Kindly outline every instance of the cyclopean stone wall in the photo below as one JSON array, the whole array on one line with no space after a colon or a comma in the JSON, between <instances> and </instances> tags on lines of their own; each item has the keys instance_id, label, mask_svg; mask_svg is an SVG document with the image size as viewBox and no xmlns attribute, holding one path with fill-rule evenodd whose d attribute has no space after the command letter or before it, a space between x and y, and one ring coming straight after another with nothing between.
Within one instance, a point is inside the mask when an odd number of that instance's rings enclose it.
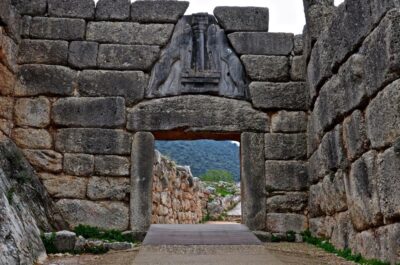
<instances>
[{"instance_id":1,"label":"cyclopean stone wall","mask_svg":"<svg viewBox=\"0 0 400 265\"><path fill-rule=\"evenodd\" d=\"M156 150L153 174L152 197L152 218L151 222L154 224L197 224L201 222L206 212L206 208L209 194L198 178L193 177L189 167L178 166L173 161L163 156Z\"/></svg>"},{"instance_id":2,"label":"cyclopean stone wall","mask_svg":"<svg viewBox=\"0 0 400 265\"><path fill-rule=\"evenodd\" d=\"M399 81L400 73L399 57L400 53L400 3L396 1L353 1L347 0L337 8L333 6L333 1L304 1L311 3L305 13L312 18L316 13L326 19L316 19L306 26L322 34L317 34L312 48L308 65L308 81L311 113L308 125L308 149L310 182L309 213L309 223L312 234L330 239L334 245L340 248L350 248L355 252L369 258L376 258L389 261L393 264L400 262L400 204L399 189L400 155L399 151L400 135L400 85ZM324 24L327 20L333 22Z\"/></svg>"}]
</instances>

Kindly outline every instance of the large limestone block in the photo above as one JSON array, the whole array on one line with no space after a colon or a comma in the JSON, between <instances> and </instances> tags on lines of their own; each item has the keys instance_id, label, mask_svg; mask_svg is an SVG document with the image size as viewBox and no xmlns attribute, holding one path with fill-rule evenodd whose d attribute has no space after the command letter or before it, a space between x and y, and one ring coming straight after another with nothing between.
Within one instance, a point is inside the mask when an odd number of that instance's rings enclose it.
<instances>
[{"instance_id":1,"label":"large limestone block","mask_svg":"<svg viewBox=\"0 0 400 265\"><path fill-rule=\"evenodd\" d=\"M300 213L304 212L304 211L307 206L308 198L308 194L304 192L290 192L282 194L273 195L267 199L267 212L272 213Z\"/></svg>"},{"instance_id":2,"label":"large limestone block","mask_svg":"<svg viewBox=\"0 0 400 265\"><path fill-rule=\"evenodd\" d=\"M20 148L37 149L51 149L52 147L52 138L50 134L47 130L42 129L20 128L15 128L12 133L12 137L15 142Z\"/></svg>"},{"instance_id":3,"label":"large limestone block","mask_svg":"<svg viewBox=\"0 0 400 265\"><path fill-rule=\"evenodd\" d=\"M83 96L119 96L124 97L127 104L131 105L142 100L144 96L144 91L147 86L149 76L139 71L113 71L91 70L85 70L80 73L78 79L78 91Z\"/></svg>"},{"instance_id":4,"label":"large limestone block","mask_svg":"<svg viewBox=\"0 0 400 265\"><path fill-rule=\"evenodd\" d=\"M127 20L130 16L130 8L131 2L128 0L101 0L97 2L96 7L96 12L95 16L96 20Z\"/></svg>"},{"instance_id":5,"label":"large limestone block","mask_svg":"<svg viewBox=\"0 0 400 265\"><path fill-rule=\"evenodd\" d=\"M47 98L43 97L39 97L37 98L25 98L17 99L15 105L14 118L15 116L15 123L20 126L29 126L34 127L43 128L50 124L50 102Z\"/></svg>"},{"instance_id":6,"label":"large limestone block","mask_svg":"<svg viewBox=\"0 0 400 265\"><path fill-rule=\"evenodd\" d=\"M398 220L395 218L399 218L400 214L400 194L398 191L400 187L400 180L398 176L400 171L400 155L395 153L393 148L389 148L382 154L378 155L378 172L377 176L378 188L380 203L381 210L386 223L390 220Z\"/></svg>"},{"instance_id":7,"label":"large limestone block","mask_svg":"<svg viewBox=\"0 0 400 265\"><path fill-rule=\"evenodd\" d=\"M265 132L269 130L269 120L268 115L252 108L249 102L217 97L198 95L194 96L190 95L188 96L183 96L160 99L153 100L141 103L128 110L128 121L127 126L128 130L137 131L156 131L183 130L189 132L209 131L218 132L239 132L246 131Z\"/></svg>"},{"instance_id":8,"label":"large limestone block","mask_svg":"<svg viewBox=\"0 0 400 265\"><path fill-rule=\"evenodd\" d=\"M132 3L131 8L131 20L144 23L154 22L163 23L177 23L178 19L182 17L189 5L188 1L160 1L136 1Z\"/></svg>"},{"instance_id":9,"label":"large limestone block","mask_svg":"<svg viewBox=\"0 0 400 265\"><path fill-rule=\"evenodd\" d=\"M64 154L63 166L64 168L64 173L71 175L80 176L89 176L93 173L94 167L94 157L93 155L81 154L67 154Z\"/></svg>"},{"instance_id":10,"label":"large limestone block","mask_svg":"<svg viewBox=\"0 0 400 265\"><path fill-rule=\"evenodd\" d=\"M344 145L347 151L348 159L350 160L354 160L368 149L369 144L366 132L366 128L364 115L361 111L357 110L352 113L352 115L346 118L343 123L343 135Z\"/></svg>"},{"instance_id":11,"label":"large limestone block","mask_svg":"<svg viewBox=\"0 0 400 265\"><path fill-rule=\"evenodd\" d=\"M241 134L241 146L242 144L241 159L242 163L241 170L242 205L242 214L243 222L252 230L261 230L265 229L266 211L266 197L264 160L265 162L264 143L265 139L263 134L250 133L246 132Z\"/></svg>"},{"instance_id":12,"label":"large limestone block","mask_svg":"<svg viewBox=\"0 0 400 265\"><path fill-rule=\"evenodd\" d=\"M266 161L265 168L266 178L266 182L267 190L272 191L272 190L285 191L297 191L304 190L308 188L308 176L307 167L306 163L298 161Z\"/></svg>"},{"instance_id":13,"label":"large limestone block","mask_svg":"<svg viewBox=\"0 0 400 265\"><path fill-rule=\"evenodd\" d=\"M289 81L289 69L290 67L289 62L289 58L285 56L276 56L254 55L242 55L241 59L245 67L247 73L252 80L257 81Z\"/></svg>"},{"instance_id":14,"label":"large limestone block","mask_svg":"<svg viewBox=\"0 0 400 265\"><path fill-rule=\"evenodd\" d=\"M55 148L61 152L74 153L101 154L116 154L129 155L131 150L130 143L130 134L122 130L100 129L85 129L61 129L56 132L55 141Z\"/></svg>"},{"instance_id":15,"label":"large limestone block","mask_svg":"<svg viewBox=\"0 0 400 265\"><path fill-rule=\"evenodd\" d=\"M351 167L350 175L345 178L345 182L347 201L350 216L355 229L361 231L369 228L370 227L382 225L382 215L380 207L377 171L377 155L376 151L371 151L366 153L359 159L354 162Z\"/></svg>"},{"instance_id":16,"label":"large limestone block","mask_svg":"<svg viewBox=\"0 0 400 265\"><path fill-rule=\"evenodd\" d=\"M33 16L44 15L46 12L47 4L47 0L12 0L11 2L17 9L21 15L35 15Z\"/></svg>"},{"instance_id":17,"label":"large limestone block","mask_svg":"<svg viewBox=\"0 0 400 265\"><path fill-rule=\"evenodd\" d=\"M306 158L307 150L307 138L306 134L265 134L265 156L266 160L302 160Z\"/></svg>"},{"instance_id":18,"label":"large limestone block","mask_svg":"<svg viewBox=\"0 0 400 265\"><path fill-rule=\"evenodd\" d=\"M32 38L45 39L76 40L80 40L84 39L86 23L83 19L52 18L42 17L34 17L31 22L30 31L30 35Z\"/></svg>"},{"instance_id":19,"label":"large limestone block","mask_svg":"<svg viewBox=\"0 0 400 265\"><path fill-rule=\"evenodd\" d=\"M14 100L12 97L0 97L0 118L3 118L8 120L12 120L13 116L13 112Z\"/></svg>"},{"instance_id":20,"label":"large limestone block","mask_svg":"<svg viewBox=\"0 0 400 265\"><path fill-rule=\"evenodd\" d=\"M64 175L57 175L42 173L39 176L48 193L54 198L63 198L80 199L84 199L86 196L86 187L89 179L79 177Z\"/></svg>"},{"instance_id":21,"label":"large limestone block","mask_svg":"<svg viewBox=\"0 0 400 265\"><path fill-rule=\"evenodd\" d=\"M100 177L92 177L89 181L87 191L88 198L92 200L125 200L127 195L130 191L130 178L122 178Z\"/></svg>"},{"instance_id":22,"label":"large limestone block","mask_svg":"<svg viewBox=\"0 0 400 265\"><path fill-rule=\"evenodd\" d=\"M227 35L235 51L239 54L267 55L289 55L293 49L293 39L294 35L287 33L275 33L253 32L238 32Z\"/></svg>"},{"instance_id":23,"label":"large limestone block","mask_svg":"<svg viewBox=\"0 0 400 265\"><path fill-rule=\"evenodd\" d=\"M57 125L72 127L94 127L113 128L120 127L125 124L125 103L124 98L116 97L108 98L70 98L60 99L55 102L52 109L52 121Z\"/></svg>"},{"instance_id":24,"label":"large limestone block","mask_svg":"<svg viewBox=\"0 0 400 265\"><path fill-rule=\"evenodd\" d=\"M271 131L275 133L294 133L303 132L307 131L307 113L303 112L296 112L280 111L272 115L271 124Z\"/></svg>"},{"instance_id":25,"label":"large limestone block","mask_svg":"<svg viewBox=\"0 0 400 265\"><path fill-rule=\"evenodd\" d=\"M373 99L367 108L365 117L368 137L371 142L371 148L381 148L389 145L394 142L396 138L400 136L400 117L398 108L400 99L400 80L394 82L388 86Z\"/></svg>"},{"instance_id":26,"label":"large limestone block","mask_svg":"<svg viewBox=\"0 0 400 265\"><path fill-rule=\"evenodd\" d=\"M99 44L95 42L81 41L74 41L70 43L69 47L68 62L71 66L82 69L85 68L92 68L97 66L97 62L98 48Z\"/></svg>"},{"instance_id":27,"label":"large limestone block","mask_svg":"<svg viewBox=\"0 0 400 265\"><path fill-rule=\"evenodd\" d=\"M291 80L296 81L304 81L306 80L307 64L305 56L296 56L292 58L291 63L290 72L290 76Z\"/></svg>"},{"instance_id":28,"label":"large limestone block","mask_svg":"<svg viewBox=\"0 0 400 265\"><path fill-rule=\"evenodd\" d=\"M76 76L76 72L66 67L61 66L39 65L25 65L21 66L18 74L19 80L16 85L15 90L15 94L18 96L25 96L46 95L63 96L72 95L73 91L73 87Z\"/></svg>"},{"instance_id":29,"label":"large limestone block","mask_svg":"<svg viewBox=\"0 0 400 265\"><path fill-rule=\"evenodd\" d=\"M19 48L18 59L18 64L47 64L66 65L68 58L68 41L59 41L37 40L23 40L20 44Z\"/></svg>"},{"instance_id":30,"label":"large limestone block","mask_svg":"<svg viewBox=\"0 0 400 265\"><path fill-rule=\"evenodd\" d=\"M355 237L356 233L351 222L349 213L347 210L346 212L342 212L332 217L328 217L326 221L326 228L331 237L330 240L333 245L338 249L350 248L352 244L352 241Z\"/></svg>"},{"instance_id":31,"label":"large limestone block","mask_svg":"<svg viewBox=\"0 0 400 265\"><path fill-rule=\"evenodd\" d=\"M7 67L0 63L0 95L5 96L12 95L14 92L14 87L16 82L14 74L10 71Z\"/></svg>"},{"instance_id":32,"label":"large limestone block","mask_svg":"<svg viewBox=\"0 0 400 265\"><path fill-rule=\"evenodd\" d=\"M308 110L308 97L305 83L299 82L280 83L260 82L252 82L250 85L250 91L251 97L253 104L256 108L269 109L301 110Z\"/></svg>"},{"instance_id":33,"label":"large limestone block","mask_svg":"<svg viewBox=\"0 0 400 265\"><path fill-rule=\"evenodd\" d=\"M214 14L217 19L219 23L225 30L229 32L236 31L263 31L267 32L269 24L269 9L260 7L239 7L219 6L214 9Z\"/></svg>"},{"instance_id":34,"label":"large limestone block","mask_svg":"<svg viewBox=\"0 0 400 265\"><path fill-rule=\"evenodd\" d=\"M129 223L129 208L124 202L95 202L83 200L79 200L61 199L56 203L65 219L69 224L71 228L78 226L80 224L88 225L105 229L114 229L124 231L128 229Z\"/></svg>"},{"instance_id":35,"label":"large limestone block","mask_svg":"<svg viewBox=\"0 0 400 265\"><path fill-rule=\"evenodd\" d=\"M285 233L289 231L292 231L298 233L305 231L308 227L307 219L306 216L298 214L288 213L268 213L267 216L267 230L274 233Z\"/></svg>"},{"instance_id":36,"label":"large limestone block","mask_svg":"<svg viewBox=\"0 0 400 265\"><path fill-rule=\"evenodd\" d=\"M157 46L133 45L103 44L101 44L99 50L99 54L97 60L100 67L105 69L128 70L140 70L149 71L158 58L161 49Z\"/></svg>"},{"instance_id":37,"label":"large limestone block","mask_svg":"<svg viewBox=\"0 0 400 265\"><path fill-rule=\"evenodd\" d=\"M129 176L130 172L130 161L127 157L115 156L96 156L94 161L95 167L95 174L103 176L103 175L110 176Z\"/></svg>"},{"instance_id":38,"label":"large limestone block","mask_svg":"<svg viewBox=\"0 0 400 265\"><path fill-rule=\"evenodd\" d=\"M43 171L55 173L60 173L62 170L62 154L55 152L51 150L38 150L25 149L23 152L25 156L32 166L38 171Z\"/></svg>"},{"instance_id":39,"label":"large limestone block","mask_svg":"<svg viewBox=\"0 0 400 265\"><path fill-rule=\"evenodd\" d=\"M151 133L145 132L138 132L133 136L131 162L131 185L130 198L132 202L130 206L131 222L131 230L139 232L146 232L151 223L152 205L152 191L154 158L155 154L154 149L154 137Z\"/></svg>"},{"instance_id":40,"label":"large limestone block","mask_svg":"<svg viewBox=\"0 0 400 265\"><path fill-rule=\"evenodd\" d=\"M78 18L93 19L95 11L95 2L92 0L48 0L48 12L50 16L59 17L67 17Z\"/></svg>"},{"instance_id":41,"label":"large limestone block","mask_svg":"<svg viewBox=\"0 0 400 265\"><path fill-rule=\"evenodd\" d=\"M89 22L87 27L86 38L88 40L103 43L129 44L144 45L158 45L162 46L166 45L172 34L174 28L174 24L142 24L131 22Z\"/></svg>"}]
</instances>

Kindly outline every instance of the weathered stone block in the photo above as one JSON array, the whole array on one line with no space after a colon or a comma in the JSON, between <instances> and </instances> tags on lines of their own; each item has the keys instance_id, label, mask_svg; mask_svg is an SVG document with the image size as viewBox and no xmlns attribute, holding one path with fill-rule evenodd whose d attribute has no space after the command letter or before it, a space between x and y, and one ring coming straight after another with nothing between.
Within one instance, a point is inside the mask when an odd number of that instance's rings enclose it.
<instances>
[{"instance_id":1,"label":"weathered stone block","mask_svg":"<svg viewBox=\"0 0 400 265\"><path fill-rule=\"evenodd\" d=\"M373 99L367 108L366 113L366 124L368 137L371 142L371 148L381 148L389 145L394 142L394 140L400 136L400 117L398 109L400 98L400 80L394 82L388 86Z\"/></svg>"},{"instance_id":2,"label":"weathered stone block","mask_svg":"<svg viewBox=\"0 0 400 265\"><path fill-rule=\"evenodd\" d=\"M101 0L97 2L96 7L96 12L95 16L96 20L127 20L130 16L130 8L131 2L128 0Z\"/></svg>"},{"instance_id":3,"label":"weathered stone block","mask_svg":"<svg viewBox=\"0 0 400 265\"><path fill-rule=\"evenodd\" d=\"M400 185L400 179L398 178L398 174L400 171L400 156L395 153L393 148L388 149L382 154L378 156L378 172L377 176L378 190L381 210L386 223L390 220L398 220L395 218L399 218L400 214L400 193L398 192Z\"/></svg>"},{"instance_id":4,"label":"weathered stone block","mask_svg":"<svg viewBox=\"0 0 400 265\"><path fill-rule=\"evenodd\" d=\"M236 31L263 31L268 32L269 20L269 9L260 7L239 7L219 6L214 9L214 14L218 21L225 31L229 32Z\"/></svg>"},{"instance_id":5,"label":"weathered stone block","mask_svg":"<svg viewBox=\"0 0 400 265\"><path fill-rule=\"evenodd\" d=\"M340 168L345 168L348 162L346 158L345 153L342 136L342 125L337 125L333 130L329 132L323 137L320 148L319 153L319 158L324 168L333 171Z\"/></svg>"},{"instance_id":6,"label":"weathered stone block","mask_svg":"<svg viewBox=\"0 0 400 265\"><path fill-rule=\"evenodd\" d=\"M130 174L130 161L128 158L119 156L96 156L95 159L95 174L97 175L118 176L129 176Z\"/></svg>"},{"instance_id":7,"label":"weathered stone block","mask_svg":"<svg viewBox=\"0 0 400 265\"><path fill-rule=\"evenodd\" d=\"M32 96L44 94L46 95L63 96L72 95L73 91L73 83L76 77L76 72L68 68L61 66L37 65L25 65L21 66L18 74L19 78L19 82L17 82L15 89L15 95L20 96Z\"/></svg>"},{"instance_id":8,"label":"weathered stone block","mask_svg":"<svg viewBox=\"0 0 400 265\"><path fill-rule=\"evenodd\" d=\"M19 47L18 60L18 64L51 64L66 65L68 58L68 41L57 41L35 40L22 40Z\"/></svg>"},{"instance_id":9,"label":"weathered stone block","mask_svg":"<svg viewBox=\"0 0 400 265\"><path fill-rule=\"evenodd\" d=\"M295 35L294 38L294 46L293 51L295 55L302 55L303 53L303 46L304 48L303 39L303 35Z\"/></svg>"},{"instance_id":10,"label":"weathered stone block","mask_svg":"<svg viewBox=\"0 0 400 265\"><path fill-rule=\"evenodd\" d=\"M125 102L123 98L117 97L109 98L71 98L59 99L53 104L52 113L52 120L57 125L73 127L96 127L113 128L120 127L125 124Z\"/></svg>"},{"instance_id":11,"label":"weathered stone block","mask_svg":"<svg viewBox=\"0 0 400 265\"><path fill-rule=\"evenodd\" d=\"M189 5L189 1L134 1L131 6L131 19L134 21L148 23L148 22L169 23L176 23L184 14Z\"/></svg>"},{"instance_id":12,"label":"weathered stone block","mask_svg":"<svg viewBox=\"0 0 400 265\"><path fill-rule=\"evenodd\" d=\"M89 181L87 190L88 198L92 200L124 200L130 191L130 178L116 178L96 177L92 177Z\"/></svg>"},{"instance_id":13,"label":"weathered stone block","mask_svg":"<svg viewBox=\"0 0 400 265\"><path fill-rule=\"evenodd\" d=\"M21 37L24 38L29 38L30 36L30 26L31 28L32 17L30 16L25 16L27 15L23 16L21 24Z\"/></svg>"},{"instance_id":14,"label":"weathered stone block","mask_svg":"<svg viewBox=\"0 0 400 265\"><path fill-rule=\"evenodd\" d=\"M275 56L253 55L242 55L241 59L245 67L247 73L252 80L257 81L289 81L289 61L288 57L282 56Z\"/></svg>"},{"instance_id":15,"label":"weathered stone block","mask_svg":"<svg viewBox=\"0 0 400 265\"><path fill-rule=\"evenodd\" d=\"M78 79L78 89L81 96L119 96L124 97L127 104L130 105L138 102L142 100L144 96L144 91L147 86L148 80L148 75L138 71L107 71L85 70L80 73Z\"/></svg>"},{"instance_id":16,"label":"weathered stone block","mask_svg":"<svg viewBox=\"0 0 400 265\"><path fill-rule=\"evenodd\" d=\"M265 157L264 152L264 134L248 133L241 133L241 143L242 147L241 154L241 159L242 163L241 170L241 186L243 198L242 201L242 214L243 222L252 230L265 230L266 214L267 211L266 206L265 171L264 166Z\"/></svg>"},{"instance_id":17,"label":"weathered stone block","mask_svg":"<svg viewBox=\"0 0 400 265\"><path fill-rule=\"evenodd\" d=\"M347 151L348 159L350 160L354 160L368 149L369 145L368 139L366 134L365 121L364 116L362 112L357 110L352 113L352 115L345 119L343 123L343 135L344 145Z\"/></svg>"},{"instance_id":18,"label":"weathered stone block","mask_svg":"<svg viewBox=\"0 0 400 265\"><path fill-rule=\"evenodd\" d=\"M307 138L306 134L265 134L265 158L268 160L302 160L306 158L307 152Z\"/></svg>"},{"instance_id":19,"label":"weathered stone block","mask_svg":"<svg viewBox=\"0 0 400 265\"><path fill-rule=\"evenodd\" d=\"M151 133L145 132L139 132L134 135L132 144L131 165L131 188L130 197L131 203L130 208L131 220L131 230L138 232L142 232L147 231L151 223L152 205L152 183L154 160L154 137Z\"/></svg>"},{"instance_id":20,"label":"weathered stone block","mask_svg":"<svg viewBox=\"0 0 400 265\"><path fill-rule=\"evenodd\" d=\"M10 0L5 0L0 2L0 20L2 21L2 25L6 26L7 35L9 35L14 41L19 42L20 40L20 21L21 17L18 11L12 4Z\"/></svg>"},{"instance_id":21,"label":"weathered stone block","mask_svg":"<svg viewBox=\"0 0 400 265\"><path fill-rule=\"evenodd\" d=\"M322 181L316 185L310 187L310 197L308 209L309 209L311 217L317 217L323 215L333 215L338 212L341 212L347 210L346 194L344 180L347 176L343 171L339 170L336 174L332 173L324 177Z\"/></svg>"},{"instance_id":22,"label":"weathered stone block","mask_svg":"<svg viewBox=\"0 0 400 265\"><path fill-rule=\"evenodd\" d=\"M13 116L14 100L12 97L0 97L0 118L9 119L7 120L12 120Z\"/></svg>"},{"instance_id":23,"label":"weathered stone block","mask_svg":"<svg viewBox=\"0 0 400 265\"><path fill-rule=\"evenodd\" d=\"M3 67L3 64L7 68L13 73L17 72L17 56L16 56L18 52L18 43L10 37L3 27L0 27L0 46L3 50L0 61L1 62L0 66Z\"/></svg>"},{"instance_id":24,"label":"weathered stone block","mask_svg":"<svg viewBox=\"0 0 400 265\"><path fill-rule=\"evenodd\" d=\"M269 130L269 123L268 116L264 113L254 110L248 102L224 98L199 95L194 96L190 95L188 96L183 96L152 100L138 104L133 108L128 110L128 121L127 126L128 130L137 131L156 131L179 130L184 127L186 132L192 131L239 132L248 131L265 132Z\"/></svg>"},{"instance_id":25,"label":"weathered stone block","mask_svg":"<svg viewBox=\"0 0 400 265\"><path fill-rule=\"evenodd\" d=\"M295 132L305 132L307 129L307 114L304 112L294 112L280 111L278 112L272 116L271 123L271 131L274 132L292 133Z\"/></svg>"},{"instance_id":26,"label":"weathered stone block","mask_svg":"<svg viewBox=\"0 0 400 265\"><path fill-rule=\"evenodd\" d=\"M11 137L11 133L12 131L13 125L12 121L11 121L4 119L0 119L0 133L4 133L6 136Z\"/></svg>"},{"instance_id":27,"label":"weathered stone block","mask_svg":"<svg viewBox=\"0 0 400 265\"><path fill-rule=\"evenodd\" d=\"M308 228L307 219L304 215L289 213L268 213L267 216L267 230L271 232L278 233L285 233L289 231L292 231L298 233L302 232Z\"/></svg>"},{"instance_id":28,"label":"weathered stone block","mask_svg":"<svg viewBox=\"0 0 400 265\"><path fill-rule=\"evenodd\" d=\"M34 17L31 22L30 35L31 37L41 39L50 39L73 40L79 40L84 39L85 33L85 21L82 19L51 18L43 17Z\"/></svg>"},{"instance_id":29,"label":"weathered stone block","mask_svg":"<svg viewBox=\"0 0 400 265\"><path fill-rule=\"evenodd\" d=\"M61 129L57 131L55 139L55 148L61 152L97 154L113 154L130 155L130 135L122 130L98 129Z\"/></svg>"},{"instance_id":30,"label":"weathered stone block","mask_svg":"<svg viewBox=\"0 0 400 265\"><path fill-rule=\"evenodd\" d=\"M69 174L67 175L84 176L89 176L93 173L94 169L94 157L93 155L81 154L70 154L66 153L68 154L64 154L63 167L64 165L64 173Z\"/></svg>"},{"instance_id":31,"label":"weathered stone block","mask_svg":"<svg viewBox=\"0 0 400 265\"><path fill-rule=\"evenodd\" d=\"M172 34L174 28L174 24L142 24L130 22L89 22L87 28L86 36L87 40L95 41L101 43L131 44L142 45L158 45L162 46L166 45Z\"/></svg>"},{"instance_id":32,"label":"weathered stone block","mask_svg":"<svg viewBox=\"0 0 400 265\"><path fill-rule=\"evenodd\" d=\"M27 15L43 15L46 13L47 5L47 0L11 0L12 4L16 7L20 14Z\"/></svg>"},{"instance_id":33,"label":"weathered stone block","mask_svg":"<svg viewBox=\"0 0 400 265\"><path fill-rule=\"evenodd\" d=\"M99 49L98 62L99 67L107 69L126 70L140 70L149 71L158 58L160 50L160 48L156 46L130 45L102 44Z\"/></svg>"},{"instance_id":34,"label":"weathered stone block","mask_svg":"<svg viewBox=\"0 0 400 265\"><path fill-rule=\"evenodd\" d=\"M400 244L399 240L400 236L400 225L397 223L378 228L376 232L380 248L380 252L379 259L382 260L387 260L393 264L397 264L400 260L399 250L400 248Z\"/></svg>"},{"instance_id":35,"label":"weathered stone block","mask_svg":"<svg viewBox=\"0 0 400 265\"><path fill-rule=\"evenodd\" d=\"M61 198L84 199L86 196L86 187L88 182L88 178L83 178L71 176L63 175L57 175L42 173L39 176L48 193L54 198Z\"/></svg>"},{"instance_id":36,"label":"weathered stone block","mask_svg":"<svg viewBox=\"0 0 400 265\"><path fill-rule=\"evenodd\" d=\"M59 153L55 152L51 150L34 150L25 149L23 152L25 156L30 163L35 169L39 171L43 171L55 173L60 173L62 170L62 155Z\"/></svg>"},{"instance_id":37,"label":"weathered stone block","mask_svg":"<svg viewBox=\"0 0 400 265\"><path fill-rule=\"evenodd\" d=\"M298 191L303 190L308 188L308 176L307 167L306 163L297 161L266 161L265 167L266 177L266 182L267 190L271 191L275 190L282 191Z\"/></svg>"},{"instance_id":38,"label":"weathered stone block","mask_svg":"<svg viewBox=\"0 0 400 265\"><path fill-rule=\"evenodd\" d=\"M47 130L42 129L38 129L18 128L13 130L12 135L14 137L12 137L15 142L20 148L41 149L51 149L52 147L52 138L50 134Z\"/></svg>"},{"instance_id":39,"label":"weathered stone block","mask_svg":"<svg viewBox=\"0 0 400 265\"><path fill-rule=\"evenodd\" d=\"M326 224L326 228L331 237L330 241L337 249L341 249L350 248L351 239L355 237L356 233L355 232L348 212L340 212L336 216L327 218Z\"/></svg>"},{"instance_id":40,"label":"weathered stone block","mask_svg":"<svg viewBox=\"0 0 400 265\"><path fill-rule=\"evenodd\" d=\"M42 97L32 99L30 98L25 98L17 99L15 105L15 112L14 110L15 120L16 124L20 126L27 126L43 128L50 124L50 102L46 97Z\"/></svg>"},{"instance_id":41,"label":"weathered stone block","mask_svg":"<svg viewBox=\"0 0 400 265\"><path fill-rule=\"evenodd\" d=\"M16 82L14 74L10 71L7 67L0 63L0 95L5 96L12 95L14 91L14 87Z\"/></svg>"},{"instance_id":42,"label":"weathered stone block","mask_svg":"<svg viewBox=\"0 0 400 265\"><path fill-rule=\"evenodd\" d=\"M400 56L400 49L398 44L400 40L400 11L396 8L395 10L389 11L378 27L367 37L360 51L361 54L364 55L365 59L363 66L365 73L365 78L364 82L369 96L371 96L381 89L384 84L387 84L396 79L400 76L399 72L400 68L399 60Z\"/></svg>"},{"instance_id":43,"label":"weathered stone block","mask_svg":"<svg viewBox=\"0 0 400 265\"><path fill-rule=\"evenodd\" d=\"M293 34L285 33L279 33L249 32L238 32L229 34L228 37L233 47L238 54L268 55L289 55L293 49Z\"/></svg>"},{"instance_id":44,"label":"weathered stone block","mask_svg":"<svg viewBox=\"0 0 400 265\"><path fill-rule=\"evenodd\" d=\"M383 222L380 208L380 204L378 190L377 165L377 153L374 151L370 151L354 162L351 167L350 175L345 178L345 182L347 201L349 212L353 225L356 230L361 231L373 226L378 226Z\"/></svg>"},{"instance_id":45,"label":"weathered stone block","mask_svg":"<svg viewBox=\"0 0 400 265\"><path fill-rule=\"evenodd\" d=\"M72 228L82 224L93 226L105 229L116 229L122 231L127 230L129 225L129 208L124 202L94 202L83 200L76 200L62 199L56 203L60 210L62 215ZM114 218L110 218L111 215Z\"/></svg>"},{"instance_id":46,"label":"weathered stone block","mask_svg":"<svg viewBox=\"0 0 400 265\"><path fill-rule=\"evenodd\" d=\"M292 58L292 59L290 71L290 76L291 80L296 81L305 81L306 79L306 75L307 69L306 60L305 56L296 56Z\"/></svg>"},{"instance_id":47,"label":"weathered stone block","mask_svg":"<svg viewBox=\"0 0 400 265\"><path fill-rule=\"evenodd\" d=\"M250 85L250 91L251 97L253 104L256 108L269 109L275 109L298 110L308 110L308 98L305 83L296 83L292 82L288 83L279 83L257 82L252 82Z\"/></svg>"},{"instance_id":48,"label":"weathered stone block","mask_svg":"<svg viewBox=\"0 0 400 265\"><path fill-rule=\"evenodd\" d=\"M308 194L301 192L291 192L282 194L273 195L267 199L267 212L272 213L302 213L307 206L308 198Z\"/></svg>"},{"instance_id":49,"label":"weathered stone block","mask_svg":"<svg viewBox=\"0 0 400 265\"><path fill-rule=\"evenodd\" d=\"M98 44L94 42L80 41L74 41L70 43L69 50L68 62L71 66L82 69L82 68L86 68L95 67L97 66Z\"/></svg>"},{"instance_id":50,"label":"weathered stone block","mask_svg":"<svg viewBox=\"0 0 400 265\"><path fill-rule=\"evenodd\" d=\"M62 17L82 18L89 19L93 19L95 11L95 2L92 0L48 0L48 10L49 16Z\"/></svg>"}]
</instances>

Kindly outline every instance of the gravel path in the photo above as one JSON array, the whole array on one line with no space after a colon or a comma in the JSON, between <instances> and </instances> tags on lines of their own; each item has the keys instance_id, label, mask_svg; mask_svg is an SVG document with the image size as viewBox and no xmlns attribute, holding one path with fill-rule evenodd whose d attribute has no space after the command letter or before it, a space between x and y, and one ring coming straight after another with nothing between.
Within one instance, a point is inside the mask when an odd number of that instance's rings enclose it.
<instances>
[{"instance_id":1,"label":"gravel path","mask_svg":"<svg viewBox=\"0 0 400 265\"><path fill-rule=\"evenodd\" d=\"M355 263L346 261L341 258L305 243L266 243L264 246L268 251L272 255L284 264L291 265L355 265ZM43 265L132 265L138 263L133 263L138 252L137 248L136 250L129 251L111 252L104 255L89 255L56 257L52 257ZM270 263L266 263L266 265L275 265Z\"/></svg>"}]
</instances>

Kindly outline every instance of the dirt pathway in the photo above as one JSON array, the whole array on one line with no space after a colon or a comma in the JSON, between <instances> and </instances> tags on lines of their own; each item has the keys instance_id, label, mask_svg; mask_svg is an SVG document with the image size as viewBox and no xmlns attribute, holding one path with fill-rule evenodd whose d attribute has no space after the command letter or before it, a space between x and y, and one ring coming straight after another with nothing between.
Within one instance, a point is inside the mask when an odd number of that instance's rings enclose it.
<instances>
[{"instance_id":1,"label":"dirt pathway","mask_svg":"<svg viewBox=\"0 0 400 265\"><path fill-rule=\"evenodd\" d=\"M355 263L346 261L343 259L332 254L324 252L324 251L304 243L267 243L263 246L273 255L284 264L291 265L355 265ZM51 257L44 265L128 265L139 264L134 262L135 258L138 253L138 250L129 251L111 252L104 255L86 255L66 257ZM267 265L275 265L270 263L264 263ZM195 259L196 257L191 258Z\"/></svg>"}]
</instances>

